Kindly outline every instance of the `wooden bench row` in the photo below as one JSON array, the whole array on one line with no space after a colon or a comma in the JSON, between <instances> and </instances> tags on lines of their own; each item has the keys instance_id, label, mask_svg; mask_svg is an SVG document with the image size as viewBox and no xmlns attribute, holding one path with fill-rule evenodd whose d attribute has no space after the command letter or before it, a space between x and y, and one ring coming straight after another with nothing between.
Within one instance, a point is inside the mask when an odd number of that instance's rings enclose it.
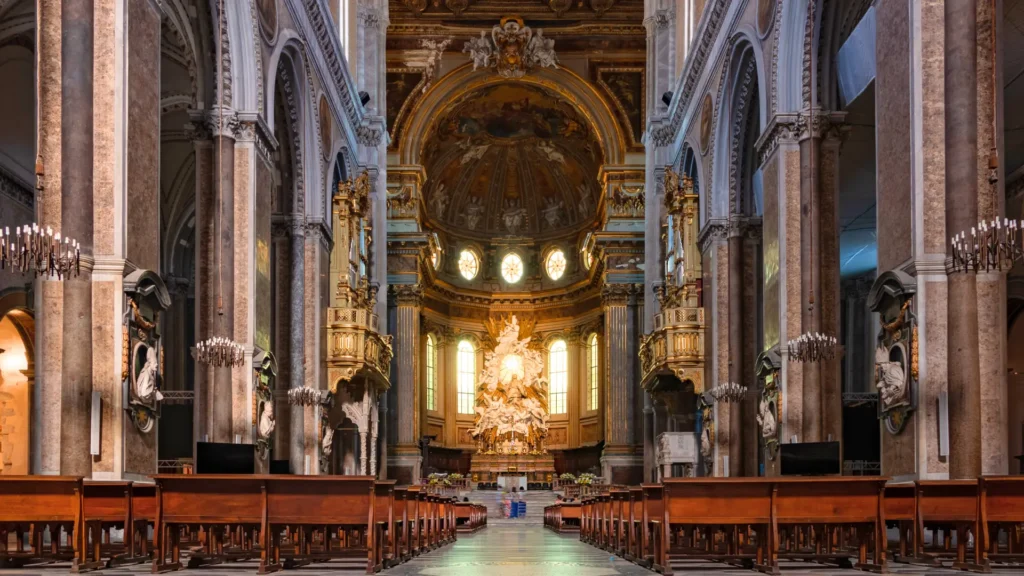
<instances>
[{"instance_id":1,"label":"wooden bench row","mask_svg":"<svg viewBox=\"0 0 1024 576\"><path fill-rule=\"evenodd\" d=\"M1010 562L1024 559L1024 477L985 477L975 481L926 481L886 486L886 478L856 477L821 478L715 478L675 479L585 497L580 506L580 539L665 574L700 562L717 561L755 568L768 573L779 573L781 560L805 560L882 572L887 571L886 523L899 527L900 538L893 553L901 561L923 561L935 564L951 559L956 568L988 571L990 561ZM557 504L546 509L545 522L552 529L563 531L572 504ZM924 547L925 531L942 532L944 538ZM968 547L971 537L977 545ZM955 549L950 543L956 534Z\"/></svg>"},{"instance_id":2,"label":"wooden bench row","mask_svg":"<svg viewBox=\"0 0 1024 576\"><path fill-rule=\"evenodd\" d=\"M556 532L577 532L580 530L581 512L582 503L578 502L559 502L544 508L544 526Z\"/></svg>"},{"instance_id":3,"label":"wooden bench row","mask_svg":"<svg viewBox=\"0 0 1024 576\"><path fill-rule=\"evenodd\" d=\"M428 494L419 487L397 488L394 482L359 476L268 476L157 475L153 484L125 482L83 482L81 478L48 476L0 477L0 561L10 566L72 560L72 572L81 572L116 563L151 561L153 573L234 561L259 560L259 574L316 562L338 562L364 566L369 574L456 540L456 505L451 500ZM126 527L123 544L112 544L109 531ZM152 544L146 541L152 527Z\"/></svg>"},{"instance_id":4,"label":"wooden bench row","mask_svg":"<svg viewBox=\"0 0 1024 576\"><path fill-rule=\"evenodd\" d=\"M462 532L471 533L486 527L487 521L487 511L485 506L467 502L458 502L455 504L456 524L456 528L458 532Z\"/></svg>"}]
</instances>

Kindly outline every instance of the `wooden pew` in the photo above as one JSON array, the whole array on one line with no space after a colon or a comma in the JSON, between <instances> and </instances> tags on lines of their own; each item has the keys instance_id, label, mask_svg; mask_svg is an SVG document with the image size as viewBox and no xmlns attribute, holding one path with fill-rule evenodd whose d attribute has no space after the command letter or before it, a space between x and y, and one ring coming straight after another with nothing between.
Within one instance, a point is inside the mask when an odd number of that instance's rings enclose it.
<instances>
[{"instance_id":1,"label":"wooden pew","mask_svg":"<svg viewBox=\"0 0 1024 576\"><path fill-rule=\"evenodd\" d=\"M420 506L422 497L418 487L414 486L410 486L406 488L406 521L408 525L406 529L407 535L408 547L407 552L409 557L419 556L425 549L423 542L423 529L421 518Z\"/></svg>"},{"instance_id":2,"label":"wooden pew","mask_svg":"<svg viewBox=\"0 0 1024 576\"><path fill-rule=\"evenodd\" d=\"M598 541L598 546L604 550L611 551L611 545L612 539L611 535L612 525L612 503L610 494L606 493L602 493L597 496L598 506L598 520L599 524Z\"/></svg>"},{"instance_id":3,"label":"wooden pew","mask_svg":"<svg viewBox=\"0 0 1024 576\"><path fill-rule=\"evenodd\" d=\"M626 550L625 559L635 562L642 558L641 545L641 530L643 519L643 497L642 488L640 486L628 488L628 513L626 517Z\"/></svg>"},{"instance_id":4,"label":"wooden pew","mask_svg":"<svg viewBox=\"0 0 1024 576\"><path fill-rule=\"evenodd\" d=\"M629 492L627 489L614 488L609 491L610 521L610 533L608 549L615 554L624 557L626 553L627 541L625 531L628 518L629 508L628 504Z\"/></svg>"},{"instance_id":5,"label":"wooden pew","mask_svg":"<svg viewBox=\"0 0 1024 576\"><path fill-rule=\"evenodd\" d=\"M980 541L983 555L981 564L988 567L988 559L993 562L1024 561L1024 530L1020 529L1024 521L1024 476L991 476L979 478L979 522L983 537ZM1007 533L1007 543L1005 547L999 546L999 532ZM975 542L979 542L978 535Z\"/></svg>"},{"instance_id":6,"label":"wooden pew","mask_svg":"<svg viewBox=\"0 0 1024 576\"><path fill-rule=\"evenodd\" d=\"M870 477L822 477L818 478L775 478L771 502L772 512L772 527L767 539L770 543L769 567L778 572L777 557L781 557L847 564L852 551L837 544L845 530L852 530L856 533L855 568L885 573L887 543L885 531L884 496L886 478ZM779 540L779 527L786 529L787 541ZM869 549L871 553L871 562L867 561ZM801 536L806 539L801 547ZM786 552L781 549L788 544Z\"/></svg>"},{"instance_id":7,"label":"wooden pew","mask_svg":"<svg viewBox=\"0 0 1024 576\"><path fill-rule=\"evenodd\" d=\"M916 507L916 485L912 482L887 484L885 488L885 519L888 526L894 527L898 530L899 538L896 547L892 552L895 560L905 561L914 556L917 549Z\"/></svg>"},{"instance_id":8,"label":"wooden pew","mask_svg":"<svg viewBox=\"0 0 1024 576\"><path fill-rule=\"evenodd\" d=\"M86 547L85 532L82 525L82 479L78 477L60 476L0 476L0 567L16 567L39 562L73 561L73 569L82 572L91 569ZM16 534L16 545L9 547L9 534ZM44 545L44 533L48 530L50 538L49 546ZM62 534L68 544L61 546Z\"/></svg>"},{"instance_id":9,"label":"wooden pew","mask_svg":"<svg viewBox=\"0 0 1024 576\"><path fill-rule=\"evenodd\" d=\"M980 532L980 509L979 486L977 480L934 480L916 482L917 524L917 546L914 553L918 559L938 565L945 559L953 558L953 568L986 571L985 548L985 538ZM941 529L944 536L942 545L937 547L934 537L931 549L924 546L924 535L927 530L932 530L935 537ZM968 532L974 535L975 544L971 558L967 555ZM957 534L956 550L951 549L953 531Z\"/></svg>"},{"instance_id":10,"label":"wooden pew","mask_svg":"<svg viewBox=\"0 0 1024 576\"><path fill-rule=\"evenodd\" d=\"M83 527L93 542L88 551L90 567L94 568L146 562L150 560L147 528L153 523L155 515L155 485L128 481L85 481L83 489ZM124 529L123 543L117 544L111 543L110 532L114 529Z\"/></svg>"},{"instance_id":11,"label":"wooden pew","mask_svg":"<svg viewBox=\"0 0 1024 576\"><path fill-rule=\"evenodd\" d=\"M456 528L459 532L468 533L477 531L485 526L486 516L486 508L482 505L465 502L455 503Z\"/></svg>"},{"instance_id":12,"label":"wooden pew","mask_svg":"<svg viewBox=\"0 0 1024 576\"><path fill-rule=\"evenodd\" d=\"M580 540L587 543L593 544L593 532L595 508L595 500L593 496L587 496L580 499L580 511L581 517Z\"/></svg>"},{"instance_id":13,"label":"wooden pew","mask_svg":"<svg viewBox=\"0 0 1024 576\"><path fill-rule=\"evenodd\" d=\"M374 538L377 543L374 566L378 570L398 564L395 515L395 480L378 481L375 484L374 492L375 496L374 507L375 534Z\"/></svg>"},{"instance_id":14,"label":"wooden pew","mask_svg":"<svg viewBox=\"0 0 1024 576\"><path fill-rule=\"evenodd\" d=\"M281 569L281 565L268 558L267 501L266 476L202 475L156 475L156 524L154 540L153 574L181 569L181 536L183 529L187 531L203 528L202 548L194 551L189 561L189 568L229 561L260 558L259 570L261 574Z\"/></svg>"},{"instance_id":15,"label":"wooden pew","mask_svg":"<svg viewBox=\"0 0 1024 576\"><path fill-rule=\"evenodd\" d=\"M394 496L395 542L396 548L394 561L397 563L404 562L412 557L410 545L411 545L410 537L411 533L408 504L408 491L404 488L400 488L396 487L393 492Z\"/></svg>"},{"instance_id":16,"label":"wooden pew","mask_svg":"<svg viewBox=\"0 0 1024 576\"><path fill-rule=\"evenodd\" d=\"M664 487L660 484L641 484L642 500L642 522L640 544L641 553L637 561L640 564L662 573L670 571L666 545L667 543L664 504Z\"/></svg>"},{"instance_id":17,"label":"wooden pew","mask_svg":"<svg viewBox=\"0 0 1024 576\"><path fill-rule=\"evenodd\" d=\"M579 502L563 503L560 506L559 522L555 529L559 532L577 531L580 529L581 505Z\"/></svg>"}]
</instances>

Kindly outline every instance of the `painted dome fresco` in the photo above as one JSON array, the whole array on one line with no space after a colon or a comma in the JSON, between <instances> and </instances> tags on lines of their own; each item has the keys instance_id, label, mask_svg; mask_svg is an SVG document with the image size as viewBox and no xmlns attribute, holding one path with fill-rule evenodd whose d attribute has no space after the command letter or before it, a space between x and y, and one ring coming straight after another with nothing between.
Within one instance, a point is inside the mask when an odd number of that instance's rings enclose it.
<instances>
[{"instance_id":1,"label":"painted dome fresco","mask_svg":"<svg viewBox=\"0 0 1024 576\"><path fill-rule=\"evenodd\" d=\"M427 218L433 224L457 236L480 239L510 236L526 236L537 239L563 237L587 227L595 221L598 195L598 169L602 162L602 151L586 118L567 100L542 88L520 82L508 82L484 87L470 92L455 100L441 112L425 145L423 155L427 176L425 199Z\"/></svg>"}]
</instances>

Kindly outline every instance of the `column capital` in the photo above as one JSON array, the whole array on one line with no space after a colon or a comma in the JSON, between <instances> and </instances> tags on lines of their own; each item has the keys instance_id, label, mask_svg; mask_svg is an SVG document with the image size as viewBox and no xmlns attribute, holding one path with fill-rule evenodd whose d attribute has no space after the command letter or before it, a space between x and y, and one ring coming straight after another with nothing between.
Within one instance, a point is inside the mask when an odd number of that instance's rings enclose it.
<instances>
[{"instance_id":1,"label":"column capital","mask_svg":"<svg viewBox=\"0 0 1024 576\"><path fill-rule=\"evenodd\" d=\"M602 288L601 298L603 307L617 306L636 305L638 296L642 294L642 284L627 283L621 284L605 284Z\"/></svg>"},{"instance_id":2,"label":"column capital","mask_svg":"<svg viewBox=\"0 0 1024 576\"><path fill-rule=\"evenodd\" d=\"M388 286L390 300L397 306L401 307L405 306L416 307L422 306L423 298L423 292L422 287L418 284L400 284Z\"/></svg>"},{"instance_id":3,"label":"column capital","mask_svg":"<svg viewBox=\"0 0 1024 576\"><path fill-rule=\"evenodd\" d=\"M698 235L697 242L697 246L700 253L705 253L709 246L717 241L723 240L727 237L730 226L729 220L720 218L716 219L710 219L705 222Z\"/></svg>"}]
</instances>

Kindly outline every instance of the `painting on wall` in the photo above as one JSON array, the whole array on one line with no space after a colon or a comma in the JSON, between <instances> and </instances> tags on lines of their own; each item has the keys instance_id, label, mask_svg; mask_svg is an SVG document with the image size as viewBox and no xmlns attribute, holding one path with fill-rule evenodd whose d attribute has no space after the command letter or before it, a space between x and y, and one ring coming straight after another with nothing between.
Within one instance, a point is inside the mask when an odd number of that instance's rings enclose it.
<instances>
[{"instance_id":1,"label":"painting on wall","mask_svg":"<svg viewBox=\"0 0 1024 576\"><path fill-rule=\"evenodd\" d=\"M641 142L643 134L646 102L645 97L646 91L644 66L639 64L630 66L618 65L613 66L603 65L595 65L595 79L597 84L603 88L610 97L625 132L629 135L631 147L637 148L642 146Z\"/></svg>"},{"instance_id":2,"label":"painting on wall","mask_svg":"<svg viewBox=\"0 0 1024 576\"><path fill-rule=\"evenodd\" d=\"M413 101L413 96L420 93L419 89L425 80L423 70L411 68L388 68L386 76L386 110L387 128L392 137L392 142L397 143L397 136L396 129L398 124Z\"/></svg>"}]
</instances>

